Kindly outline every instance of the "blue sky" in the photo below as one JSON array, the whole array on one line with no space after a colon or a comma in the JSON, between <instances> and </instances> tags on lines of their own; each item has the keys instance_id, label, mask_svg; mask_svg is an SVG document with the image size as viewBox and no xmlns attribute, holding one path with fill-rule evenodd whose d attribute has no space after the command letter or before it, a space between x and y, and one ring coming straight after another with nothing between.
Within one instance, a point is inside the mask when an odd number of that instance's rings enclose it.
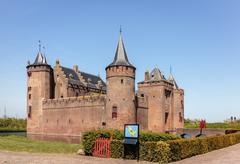
<instances>
[{"instance_id":1,"label":"blue sky","mask_svg":"<svg viewBox=\"0 0 240 164\"><path fill-rule=\"evenodd\" d=\"M223 120L232 116L240 117L240 63L240 1L216 0L179 0L151 1L147 0L143 1L125 0L118 1L96 0L77 1L69 0L33 0L29 1L7 0L0 0L0 55L1 59L0 70L1 77L0 84L0 115L2 117L5 103L7 108L7 114L11 116L26 117L26 64L29 59L32 63L38 51L38 40L40 39L46 48L46 55L49 64L54 65L56 58L60 59L62 65L71 67L75 64L79 64L80 70L99 75L105 80L105 68L113 59L119 35L119 26L122 24L123 36L129 59L137 68L137 74L136 81L143 80L144 71L153 69L156 65L168 77L170 64L173 68L173 73L180 87L185 88L185 118L204 118L210 122Z\"/></svg>"}]
</instances>

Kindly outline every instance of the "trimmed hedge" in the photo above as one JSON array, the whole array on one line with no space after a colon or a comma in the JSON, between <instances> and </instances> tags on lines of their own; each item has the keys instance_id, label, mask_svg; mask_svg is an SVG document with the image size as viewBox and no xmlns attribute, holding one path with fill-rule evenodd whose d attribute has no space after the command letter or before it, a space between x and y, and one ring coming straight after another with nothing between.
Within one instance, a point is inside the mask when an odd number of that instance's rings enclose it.
<instances>
[{"instance_id":1,"label":"trimmed hedge","mask_svg":"<svg viewBox=\"0 0 240 164\"><path fill-rule=\"evenodd\" d=\"M167 143L162 141L157 141L159 142L142 142L140 143L139 158L141 160L150 161L152 162L167 163L169 160L170 149L168 144ZM114 158L123 158L124 147L123 146L123 142L118 140L113 140L111 143L111 157ZM135 159L135 155L134 148L133 150L131 146L127 148L126 158L129 159Z\"/></svg>"},{"instance_id":2,"label":"trimmed hedge","mask_svg":"<svg viewBox=\"0 0 240 164\"><path fill-rule=\"evenodd\" d=\"M202 138L180 139L175 140L178 136L174 135L151 133L140 133L140 148L139 155L140 160L150 161L154 162L165 163L172 161L177 161L182 159L191 157L196 155L203 154L215 150L230 146L235 144L240 143L240 133L224 135L214 136ZM86 155L92 155L95 139L99 137L109 138L112 137L111 148L111 158L123 158L124 149L123 142L123 135L120 131L116 130L99 130L97 131L93 131L85 133L82 138L83 147ZM136 151L135 153L131 146L128 146L126 150L126 159L135 159Z\"/></svg>"},{"instance_id":3,"label":"trimmed hedge","mask_svg":"<svg viewBox=\"0 0 240 164\"><path fill-rule=\"evenodd\" d=\"M85 154L88 155L92 155L92 152L94 147L95 139L99 137L108 138L112 137L113 140L123 140L124 138L123 132L122 132L118 130L97 130L93 131L85 132L82 137L82 142L84 149ZM144 142L153 141L151 142L174 140L182 138L178 135L175 135L162 133L144 132L140 132L140 139L139 137L140 142Z\"/></svg>"},{"instance_id":4,"label":"trimmed hedge","mask_svg":"<svg viewBox=\"0 0 240 164\"><path fill-rule=\"evenodd\" d=\"M141 160L164 163L173 161L177 161L182 159L191 157L197 155L206 153L215 150L230 146L235 144L240 143L240 134L231 134L227 135L224 135L216 136L201 138L196 138L186 139L174 140L163 142L162 141L156 142L141 142L140 145L140 160ZM111 143L111 157L114 158L123 158L123 145L122 141L117 140L113 140ZM126 150L131 153L126 156L127 159L134 159L134 152L132 151Z\"/></svg>"},{"instance_id":5,"label":"trimmed hedge","mask_svg":"<svg viewBox=\"0 0 240 164\"><path fill-rule=\"evenodd\" d=\"M230 146L235 144L240 143L240 134L231 134L227 135L224 135L216 136L201 138L184 139L173 141L167 141L171 150L170 157L170 161L175 161L201 154L202 154L215 150Z\"/></svg>"}]
</instances>

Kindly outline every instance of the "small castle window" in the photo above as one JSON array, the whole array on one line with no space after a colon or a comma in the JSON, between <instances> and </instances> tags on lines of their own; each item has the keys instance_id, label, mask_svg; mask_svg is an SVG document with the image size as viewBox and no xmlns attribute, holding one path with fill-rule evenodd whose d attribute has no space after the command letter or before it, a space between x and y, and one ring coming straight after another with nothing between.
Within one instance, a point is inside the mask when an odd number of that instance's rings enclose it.
<instances>
[{"instance_id":1,"label":"small castle window","mask_svg":"<svg viewBox=\"0 0 240 164\"><path fill-rule=\"evenodd\" d=\"M141 94L141 97L144 97L144 94Z\"/></svg>"},{"instance_id":2,"label":"small castle window","mask_svg":"<svg viewBox=\"0 0 240 164\"><path fill-rule=\"evenodd\" d=\"M184 109L184 104L182 99L181 102L181 108Z\"/></svg>"},{"instance_id":3,"label":"small castle window","mask_svg":"<svg viewBox=\"0 0 240 164\"><path fill-rule=\"evenodd\" d=\"M167 112L165 112L165 125L167 122L169 113Z\"/></svg>"},{"instance_id":4,"label":"small castle window","mask_svg":"<svg viewBox=\"0 0 240 164\"><path fill-rule=\"evenodd\" d=\"M32 110L31 106L29 106L28 109L28 118L31 118Z\"/></svg>"},{"instance_id":5,"label":"small castle window","mask_svg":"<svg viewBox=\"0 0 240 164\"><path fill-rule=\"evenodd\" d=\"M102 126L106 126L106 122L102 122Z\"/></svg>"},{"instance_id":6,"label":"small castle window","mask_svg":"<svg viewBox=\"0 0 240 164\"><path fill-rule=\"evenodd\" d=\"M123 79L121 79L121 84L123 84Z\"/></svg>"},{"instance_id":7,"label":"small castle window","mask_svg":"<svg viewBox=\"0 0 240 164\"><path fill-rule=\"evenodd\" d=\"M28 91L31 91L32 88L30 87L28 87Z\"/></svg>"},{"instance_id":8,"label":"small castle window","mask_svg":"<svg viewBox=\"0 0 240 164\"><path fill-rule=\"evenodd\" d=\"M182 122L183 118L182 117L181 112L179 112L179 122Z\"/></svg>"},{"instance_id":9,"label":"small castle window","mask_svg":"<svg viewBox=\"0 0 240 164\"><path fill-rule=\"evenodd\" d=\"M29 101L31 98L31 94L29 94Z\"/></svg>"},{"instance_id":10,"label":"small castle window","mask_svg":"<svg viewBox=\"0 0 240 164\"><path fill-rule=\"evenodd\" d=\"M113 106L112 111L112 119L117 119L117 106Z\"/></svg>"}]
</instances>

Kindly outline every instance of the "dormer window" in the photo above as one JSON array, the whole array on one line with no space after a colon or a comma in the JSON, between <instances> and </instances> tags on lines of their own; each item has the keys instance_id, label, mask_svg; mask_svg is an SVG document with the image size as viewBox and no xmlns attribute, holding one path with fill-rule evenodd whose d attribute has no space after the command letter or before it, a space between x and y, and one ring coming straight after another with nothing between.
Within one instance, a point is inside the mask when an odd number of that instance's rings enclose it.
<instances>
[{"instance_id":1,"label":"dormer window","mask_svg":"<svg viewBox=\"0 0 240 164\"><path fill-rule=\"evenodd\" d=\"M72 79L73 79L73 75L71 74L69 74L69 78Z\"/></svg>"}]
</instances>

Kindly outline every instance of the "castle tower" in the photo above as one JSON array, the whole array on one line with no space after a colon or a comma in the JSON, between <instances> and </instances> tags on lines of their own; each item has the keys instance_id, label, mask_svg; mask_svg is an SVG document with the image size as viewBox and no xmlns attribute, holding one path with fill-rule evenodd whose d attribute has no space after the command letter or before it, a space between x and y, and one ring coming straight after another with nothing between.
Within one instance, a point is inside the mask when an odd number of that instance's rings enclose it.
<instances>
[{"instance_id":1,"label":"castle tower","mask_svg":"<svg viewBox=\"0 0 240 164\"><path fill-rule=\"evenodd\" d=\"M106 67L107 93L106 107L107 121L107 127L109 128L118 129L122 130L124 125L128 123L136 123L136 116L135 93L135 72L136 68L129 62L122 38L121 31L116 51L114 60L111 64Z\"/></svg>"},{"instance_id":2,"label":"castle tower","mask_svg":"<svg viewBox=\"0 0 240 164\"><path fill-rule=\"evenodd\" d=\"M172 114L172 129L183 128L184 126L184 90L179 88L173 75L170 72L170 75L168 79L173 85L173 90L172 109L173 107Z\"/></svg>"},{"instance_id":3,"label":"castle tower","mask_svg":"<svg viewBox=\"0 0 240 164\"><path fill-rule=\"evenodd\" d=\"M39 48L39 51L36 58L34 63L32 64L28 63L27 70L27 123L27 131L28 135L30 135L34 133L38 133L41 131L42 111L42 100L44 99L48 99L53 98L53 71L50 65L47 64L46 58Z\"/></svg>"}]
</instances>

